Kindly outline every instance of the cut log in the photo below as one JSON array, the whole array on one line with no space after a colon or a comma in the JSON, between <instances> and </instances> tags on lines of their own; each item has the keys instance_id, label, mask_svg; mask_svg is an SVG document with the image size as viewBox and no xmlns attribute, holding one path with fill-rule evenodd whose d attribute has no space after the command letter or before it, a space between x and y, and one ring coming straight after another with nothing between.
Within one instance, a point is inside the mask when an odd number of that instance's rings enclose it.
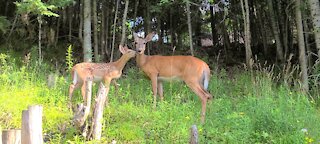
<instances>
[{"instance_id":1,"label":"cut log","mask_svg":"<svg viewBox=\"0 0 320 144\"><path fill-rule=\"evenodd\" d=\"M19 129L14 129L10 130L3 130L2 133L2 139L0 139L0 143L5 144L21 144L21 130ZM0 130L0 134L1 136L1 132Z\"/></svg>"},{"instance_id":2,"label":"cut log","mask_svg":"<svg viewBox=\"0 0 320 144\"><path fill-rule=\"evenodd\" d=\"M189 143L192 144L198 144L198 131L196 125L192 125L192 127L190 129L190 139Z\"/></svg>"},{"instance_id":3,"label":"cut log","mask_svg":"<svg viewBox=\"0 0 320 144\"><path fill-rule=\"evenodd\" d=\"M22 137L22 144L41 144L43 143L42 126L42 113L43 109L42 106L38 105L33 105L35 106L29 106L27 110L22 111L22 129L21 133Z\"/></svg>"},{"instance_id":4,"label":"cut log","mask_svg":"<svg viewBox=\"0 0 320 144\"><path fill-rule=\"evenodd\" d=\"M80 129L81 128L84 126L85 122L86 121L88 116L89 116L91 104L92 88L92 80L88 79L87 78L86 85L86 95L84 101L85 99L85 105L81 104L77 106L78 107L74 110L75 115L74 113L73 121L76 127Z\"/></svg>"},{"instance_id":5,"label":"cut log","mask_svg":"<svg viewBox=\"0 0 320 144\"><path fill-rule=\"evenodd\" d=\"M99 87L98 94L97 99L96 97L96 102L94 112L93 121L92 127L93 125L93 130L92 135L93 139L98 140L100 140L101 139L102 127L103 109L104 110L106 99L107 101L107 97L109 90L109 86L106 87L101 83Z\"/></svg>"}]
</instances>

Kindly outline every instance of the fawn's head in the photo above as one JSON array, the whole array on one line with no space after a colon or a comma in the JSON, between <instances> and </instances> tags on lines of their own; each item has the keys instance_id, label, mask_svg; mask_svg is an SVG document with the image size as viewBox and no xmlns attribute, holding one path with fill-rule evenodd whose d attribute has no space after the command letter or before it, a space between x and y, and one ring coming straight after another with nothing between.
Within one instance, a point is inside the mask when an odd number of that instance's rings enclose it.
<instances>
[{"instance_id":1,"label":"fawn's head","mask_svg":"<svg viewBox=\"0 0 320 144\"><path fill-rule=\"evenodd\" d=\"M145 50L146 46L146 43L152 40L152 39L155 34L154 32L150 33L145 37L147 38L142 38L138 37L138 34L137 33L133 33L134 38L134 42L136 50L139 54L143 54Z\"/></svg>"},{"instance_id":2,"label":"fawn's head","mask_svg":"<svg viewBox=\"0 0 320 144\"><path fill-rule=\"evenodd\" d=\"M129 58L135 57L136 51L130 49L125 45L126 46L119 45L119 49L122 54L127 56Z\"/></svg>"}]
</instances>

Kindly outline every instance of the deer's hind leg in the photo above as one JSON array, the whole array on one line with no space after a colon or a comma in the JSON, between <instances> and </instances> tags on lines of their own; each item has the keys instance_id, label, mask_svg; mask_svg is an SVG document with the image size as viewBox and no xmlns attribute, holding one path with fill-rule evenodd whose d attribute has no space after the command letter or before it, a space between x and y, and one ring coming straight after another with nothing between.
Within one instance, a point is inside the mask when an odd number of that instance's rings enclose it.
<instances>
[{"instance_id":1,"label":"deer's hind leg","mask_svg":"<svg viewBox=\"0 0 320 144\"><path fill-rule=\"evenodd\" d=\"M185 82L192 91L200 98L202 106L201 113L201 122L204 123L205 121L206 106L208 98L208 92L205 91L197 81L185 81Z\"/></svg>"}]
</instances>

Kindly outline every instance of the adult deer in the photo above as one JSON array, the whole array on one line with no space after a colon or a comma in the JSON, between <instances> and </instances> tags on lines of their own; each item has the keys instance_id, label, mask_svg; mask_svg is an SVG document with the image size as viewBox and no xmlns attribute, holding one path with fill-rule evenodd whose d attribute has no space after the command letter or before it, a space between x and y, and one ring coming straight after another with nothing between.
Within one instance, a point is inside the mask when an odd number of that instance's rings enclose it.
<instances>
[{"instance_id":1,"label":"adult deer","mask_svg":"<svg viewBox=\"0 0 320 144\"><path fill-rule=\"evenodd\" d=\"M201 118L201 122L204 123L205 118L206 106L207 100L212 98L212 96L207 90L210 78L210 70L208 65L203 61L195 57L191 56L159 56L161 55L146 56L144 53L146 47L146 43L152 40L155 33L151 33L146 36L146 38L141 38L134 32L134 40L137 53L136 60L137 64L142 70L150 79L152 83L152 88L154 99L154 107L156 107L156 99L158 92L162 101L163 99L163 88L162 83L164 80L177 79L183 80L192 91L201 98L202 105Z\"/></svg>"},{"instance_id":2,"label":"adult deer","mask_svg":"<svg viewBox=\"0 0 320 144\"><path fill-rule=\"evenodd\" d=\"M136 51L130 49L126 46L119 45L119 49L122 54L123 54L120 59L114 62L106 63L93 63L85 62L77 64L72 68L71 72L72 78L72 82L69 88L69 107L71 107L72 96L75 89L79 88L81 85L81 91L84 102L88 101L87 100L86 93L86 82L87 80L91 80L94 82L100 82L102 81L105 87L109 88L112 79L119 78L125 65L131 58L135 57Z\"/></svg>"}]
</instances>

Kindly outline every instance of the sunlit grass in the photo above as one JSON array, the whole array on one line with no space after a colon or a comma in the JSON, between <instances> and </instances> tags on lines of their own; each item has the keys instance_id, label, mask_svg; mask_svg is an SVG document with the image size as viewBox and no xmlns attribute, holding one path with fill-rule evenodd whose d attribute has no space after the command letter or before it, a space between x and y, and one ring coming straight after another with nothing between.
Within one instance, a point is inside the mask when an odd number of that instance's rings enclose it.
<instances>
[{"instance_id":1,"label":"sunlit grass","mask_svg":"<svg viewBox=\"0 0 320 144\"><path fill-rule=\"evenodd\" d=\"M153 99L150 81L146 79L138 69L134 68L125 69L125 74L117 81L120 85L117 91L112 86L108 96L109 104L104 111L102 142L110 143L113 139L119 143L189 143L189 128L194 124L198 126L200 143L305 143L318 142L320 137L319 112L314 102L301 93L280 84L274 84L272 80L260 73L252 77L252 73L240 71L231 80L223 69L219 74L213 73L209 88L214 97L207 105L206 124L200 125L200 117L201 103L198 97L181 82L164 83L164 101L158 100L156 110L152 108ZM0 81L2 85L0 89L0 126L4 129L21 128L21 112L30 105L40 104L44 107L43 127L46 140L52 143L84 143L84 139L78 134L71 124L72 113L67 107L67 98L69 79L62 76L57 76L55 88L48 88L46 84L46 77L50 70L42 67L30 67L6 66L2 61L1 68ZM81 99L79 89L75 94L76 101ZM8 64L10 59L6 58ZM94 90L96 92L97 84Z\"/></svg>"}]
</instances>

